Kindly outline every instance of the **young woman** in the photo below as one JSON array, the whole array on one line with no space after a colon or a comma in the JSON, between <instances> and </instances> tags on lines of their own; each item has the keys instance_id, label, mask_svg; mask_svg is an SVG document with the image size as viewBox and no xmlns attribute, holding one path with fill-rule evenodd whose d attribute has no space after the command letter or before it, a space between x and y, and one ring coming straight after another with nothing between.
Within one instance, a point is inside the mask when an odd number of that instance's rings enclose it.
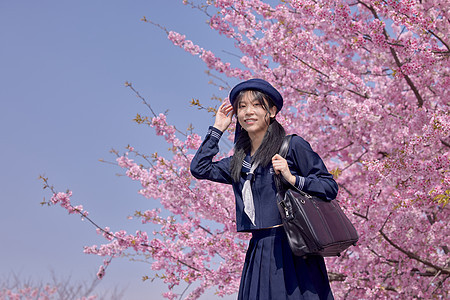
<instances>
[{"instance_id":1,"label":"young woman","mask_svg":"<svg viewBox=\"0 0 450 300\"><path fill-rule=\"evenodd\" d=\"M297 136L293 136L286 159L277 154L285 134L283 127L274 118L283 106L282 95L271 85L262 79L250 79L237 85L231 90L229 98L231 104L224 103L219 107L214 124L209 130L202 144L191 163L191 172L194 177L232 185L236 199L236 220L237 230L252 233L242 273L238 299L247 300L265 299L269 300L294 299L333 299L323 258L319 256L298 257L293 255L286 237L276 203L276 188L273 177L274 173L282 175L284 179L305 192L330 200L336 198L338 186L320 158L305 140ZM216 162L211 161L219 150L218 143L223 133L231 123L233 114L237 116L236 133L234 155Z\"/></svg>"}]
</instances>

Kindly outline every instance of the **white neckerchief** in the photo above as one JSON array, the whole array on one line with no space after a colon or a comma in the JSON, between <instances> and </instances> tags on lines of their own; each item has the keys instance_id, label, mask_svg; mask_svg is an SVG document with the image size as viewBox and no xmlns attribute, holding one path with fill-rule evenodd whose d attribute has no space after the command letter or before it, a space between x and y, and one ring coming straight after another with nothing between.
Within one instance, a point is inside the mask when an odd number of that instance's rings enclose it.
<instances>
[{"instance_id":1,"label":"white neckerchief","mask_svg":"<svg viewBox=\"0 0 450 300\"><path fill-rule=\"evenodd\" d=\"M253 225L256 226L255 223L255 210L252 191L251 186L251 181L254 175L254 172L258 165L258 163L256 163L251 166L250 170L247 174L247 178L243 186L242 192L242 196L244 205L244 211L250 219Z\"/></svg>"}]
</instances>

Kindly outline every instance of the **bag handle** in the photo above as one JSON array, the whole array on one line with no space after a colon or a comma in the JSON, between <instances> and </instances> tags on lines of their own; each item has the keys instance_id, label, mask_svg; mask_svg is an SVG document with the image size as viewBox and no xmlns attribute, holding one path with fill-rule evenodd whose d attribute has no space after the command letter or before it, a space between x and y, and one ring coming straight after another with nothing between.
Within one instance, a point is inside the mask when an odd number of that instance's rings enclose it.
<instances>
[{"instance_id":1,"label":"bag handle","mask_svg":"<svg viewBox=\"0 0 450 300\"><path fill-rule=\"evenodd\" d=\"M303 191L298 189L293 185L286 180L284 178L281 174L275 174L274 177L275 184L279 195L283 197L287 189L292 189L299 193L308 198L312 198L312 196ZM289 148L289 147L292 137L297 134L291 134L293 135L288 135L283 138L282 144L279 151L279 155L283 157L284 158L286 158ZM287 186L289 188L284 188Z\"/></svg>"}]
</instances>

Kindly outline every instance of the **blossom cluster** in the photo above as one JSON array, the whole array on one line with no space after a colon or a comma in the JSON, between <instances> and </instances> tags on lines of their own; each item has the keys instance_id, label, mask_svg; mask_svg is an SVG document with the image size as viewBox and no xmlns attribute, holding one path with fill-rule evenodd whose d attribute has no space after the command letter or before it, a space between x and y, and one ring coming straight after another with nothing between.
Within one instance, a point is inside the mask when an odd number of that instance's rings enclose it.
<instances>
[{"instance_id":1,"label":"blossom cluster","mask_svg":"<svg viewBox=\"0 0 450 300\"><path fill-rule=\"evenodd\" d=\"M53 194L53 195L50 200L52 204L60 204L60 206L66 209L69 213L70 214L80 214L85 217L88 216L88 212L84 210L82 205L73 206L71 203L70 198L72 195L72 191L67 191L66 193L60 192Z\"/></svg>"},{"instance_id":2,"label":"blossom cluster","mask_svg":"<svg viewBox=\"0 0 450 300\"><path fill-rule=\"evenodd\" d=\"M0 299L21 300L23 299L28 300L34 299L43 300L48 300L52 299L52 295L56 294L56 288L47 285L41 289L41 288L26 287L22 288L14 289L4 289L0 290Z\"/></svg>"}]
</instances>

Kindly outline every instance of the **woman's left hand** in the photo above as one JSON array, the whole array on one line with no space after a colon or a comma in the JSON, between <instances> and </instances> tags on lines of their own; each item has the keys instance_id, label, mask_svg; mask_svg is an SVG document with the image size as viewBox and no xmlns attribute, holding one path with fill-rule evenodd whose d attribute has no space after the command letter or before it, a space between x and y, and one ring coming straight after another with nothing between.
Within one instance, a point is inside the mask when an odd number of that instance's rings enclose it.
<instances>
[{"instance_id":1,"label":"woman's left hand","mask_svg":"<svg viewBox=\"0 0 450 300\"><path fill-rule=\"evenodd\" d=\"M276 174L280 174L281 173L284 178L290 183L293 185L295 185L296 180L295 176L291 174L287 161L283 157L278 154L277 154L272 157L272 162L273 168Z\"/></svg>"}]
</instances>

